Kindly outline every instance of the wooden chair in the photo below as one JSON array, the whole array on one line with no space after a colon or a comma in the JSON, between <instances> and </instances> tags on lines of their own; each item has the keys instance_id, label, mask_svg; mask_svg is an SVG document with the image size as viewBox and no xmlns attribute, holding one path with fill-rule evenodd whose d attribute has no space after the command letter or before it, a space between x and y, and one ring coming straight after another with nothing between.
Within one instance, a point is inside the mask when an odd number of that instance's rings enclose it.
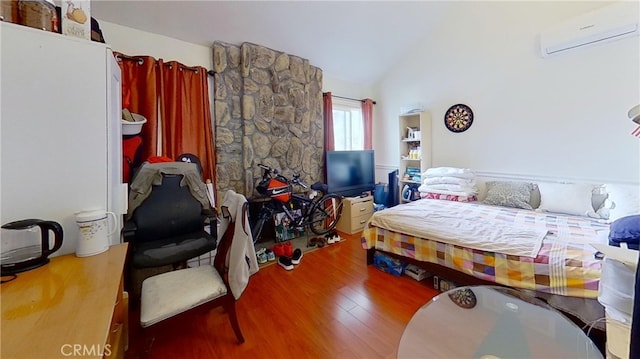
<instances>
[{"instance_id":1,"label":"wooden chair","mask_svg":"<svg viewBox=\"0 0 640 359\"><path fill-rule=\"evenodd\" d=\"M207 265L193 268L181 269L153 276L144 280L142 286L140 322L144 332L144 337L148 337L147 328L162 321L171 319L180 314L193 310L200 309L204 306L213 307L223 306L227 314L239 345L245 341L237 319L236 308L236 300L230 289L228 279L227 256L234 238L234 227L233 223L228 226L219 243L213 266ZM225 215L225 208L223 207L223 215Z\"/></svg>"}]
</instances>

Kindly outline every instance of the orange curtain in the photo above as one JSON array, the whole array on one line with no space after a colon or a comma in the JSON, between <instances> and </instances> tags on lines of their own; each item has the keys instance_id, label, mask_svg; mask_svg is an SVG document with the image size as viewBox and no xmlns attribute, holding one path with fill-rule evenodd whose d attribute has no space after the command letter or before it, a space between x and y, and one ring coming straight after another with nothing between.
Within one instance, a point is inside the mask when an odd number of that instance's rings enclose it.
<instances>
[{"instance_id":1,"label":"orange curtain","mask_svg":"<svg viewBox=\"0 0 640 359\"><path fill-rule=\"evenodd\" d=\"M204 180L210 179L215 183L215 157L213 143L213 135L210 103L209 99L208 78L207 70L202 67L188 67L174 61L164 63L162 59L158 60L160 83L160 102L162 145L162 155L174 159L181 154L190 153L198 156L202 164Z\"/></svg>"},{"instance_id":2,"label":"orange curtain","mask_svg":"<svg viewBox=\"0 0 640 359\"><path fill-rule=\"evenodd\" d=\"M157 64L154 58L149 56L130 56L116 52L114 53L121 70L122 92L122 107L129 109L132 113L136 113L143 116L147 119L147 123L143 125L141 133L142 142L141 149L141 158L143 161L152 156L156 156L157 152L157 141L158 117Z\"/></svg>"},{"instance_id":3,"label":"orange curtain","mask_svg":"<svg viewBox=\"0 0 640 359\"><path fill-rule=\"evenodd\" d=\"M325 151L332 151L335 149L334 134L333 118L332 107L332 96L331 92L323 93L323 112L324 134L324 146Z\"/></svg>"},{"instance_id":4,"label":"orange curtain","mask_svg":"<svg viewBox=\"0 0 640 359\"><path fill-rule=\"evenodd\" d=\"M372 144L372 140L373 108L374 102L370 99L366 99L362 101L361 109L362 109L364 128L364 149L369 150L373 149Z\"/></svg>"}]
</instances>

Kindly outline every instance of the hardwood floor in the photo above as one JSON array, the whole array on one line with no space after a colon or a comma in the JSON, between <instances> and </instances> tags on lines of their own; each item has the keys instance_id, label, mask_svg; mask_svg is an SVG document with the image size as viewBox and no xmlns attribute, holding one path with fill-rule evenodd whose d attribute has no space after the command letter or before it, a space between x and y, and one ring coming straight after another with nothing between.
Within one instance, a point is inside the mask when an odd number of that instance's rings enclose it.
<instances>
[{"instance_id":1,"label":"hardwood floor","mask_svg":"<svg viewBox=\"0 0 640 359\"><path fill-rule=\"evenodd\" d=\"M396 357L397 347L405 326L417 309L437 294L435 290L406 276L396 277L366 265L366 252L361 246L359 236L354 235L339 243L305 254L300 264L293 271L286 271L277 264L265 267L252 277L247 288L237 303L239 321L245 338L245 344L238 345L226 315L220 307L211 311L183 315L182 319L156 325L152 341L143 342L139 325L139 310L133 309L130 313L129 349L125 358L138 358L148 348L148 358L392 358Z\"/></svg>"}]
</instances>

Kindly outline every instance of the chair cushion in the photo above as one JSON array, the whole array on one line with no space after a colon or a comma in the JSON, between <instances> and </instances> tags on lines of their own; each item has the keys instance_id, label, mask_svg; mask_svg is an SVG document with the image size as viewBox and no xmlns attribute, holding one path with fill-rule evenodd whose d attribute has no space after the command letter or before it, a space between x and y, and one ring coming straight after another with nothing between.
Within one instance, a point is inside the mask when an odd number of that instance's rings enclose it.
<instances>
[{"instance_id":1,"label":"chair cushion","mask_svg":"<svg viewBox=\"0 0 640 359\"><path fill-rule=\"evenodd\" d=\"M183 269L157 275L145 279L142 285L141 302L141 315L140 322L142 327L147 327L222 296L228 292L220 274L211 266L206 265L198 267Z\"/></svg>"}]
</instances>

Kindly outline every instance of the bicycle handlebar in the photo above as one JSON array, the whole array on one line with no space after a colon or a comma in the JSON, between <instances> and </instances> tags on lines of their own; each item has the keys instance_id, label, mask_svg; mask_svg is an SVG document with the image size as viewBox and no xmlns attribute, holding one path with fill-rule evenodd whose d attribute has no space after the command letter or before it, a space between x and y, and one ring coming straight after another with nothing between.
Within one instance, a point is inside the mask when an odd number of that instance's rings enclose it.
<instances>
[{"instance_id":1,"label":"bicycle handlebar","mask_svg":"<svg viewBox=\"0 0 640 359\"><path fill-rule=\"evenodd\" d=\"M296 175L294 175L292 181L291 179L291 183L297 184L306 189L310 188L298 178L301 176L298 174Z\"/></svg>"},{"instance_id":2,"label":"bicycle handlebar","mask_svg":"<svg viewBox=\"0 0 640 359\"><path fill-rule=\"evenodd\" d=\"M283 176L279 174L278 170L263 164L258 164L258 167L264 170L263 177L264 178L269 177L272 173L278 177L280 177L284 179L289 183L295 184L299 185L304 188L307 189L310 187L304 183L299 179L300 175L299 174L295 174L294 173L292 181Z\"/></svg>"}]
</instances>

